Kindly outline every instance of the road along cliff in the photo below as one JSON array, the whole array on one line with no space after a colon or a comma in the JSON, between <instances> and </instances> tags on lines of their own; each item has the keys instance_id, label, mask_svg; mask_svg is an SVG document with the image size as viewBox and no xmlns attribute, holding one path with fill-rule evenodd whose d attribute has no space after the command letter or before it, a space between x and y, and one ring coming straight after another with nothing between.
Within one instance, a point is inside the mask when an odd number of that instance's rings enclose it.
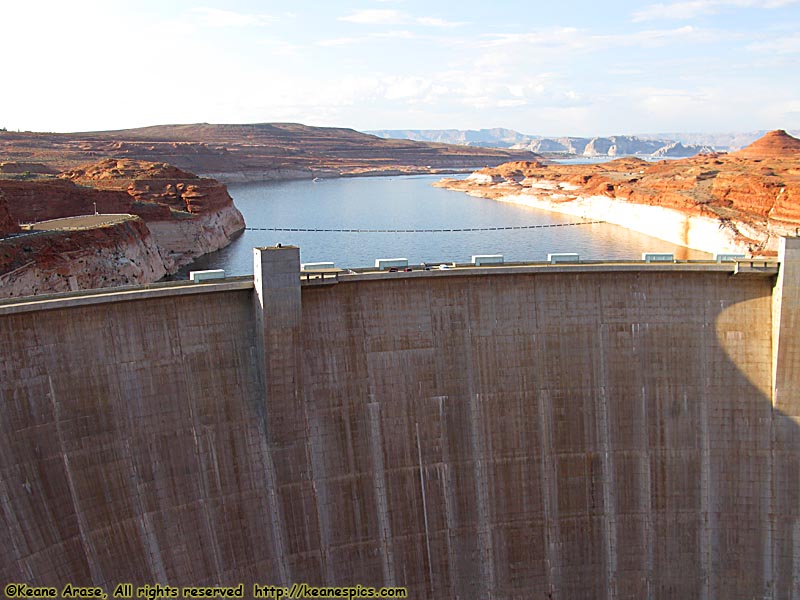
<instances>
[{"instance_id":1,"label":"road along cliff","mask_svg":"<svg viewBox=\"0 0 800 600\"><path fill-rule=\"evenodd\" d=\"M0 179L0 260L0 297L6 297L157 281L201 255L225 247L244 227L244 220L223 184L211 179L204 179L167 164L123 159L107 159L59 174L31 179Z\"/></svg>"},{"instance_id":2,"label":"road along cliff","mask_svg":"<svg viewBox=\"0 0 800 600\"><path fill-rule=\"evenodd\" d=\"M763 256L775 256L780 235L793 234L800 223L800 141L780 129L769 133L741 151L729 154L704 154L686 159L653 163L630 157L599 164L570 165L548 164L536 161L513 162L477 171L464 180L445 179L435 185L483 197L610 222L677 244L709 252L732 252Z\"/></svg>"}]
</instances>

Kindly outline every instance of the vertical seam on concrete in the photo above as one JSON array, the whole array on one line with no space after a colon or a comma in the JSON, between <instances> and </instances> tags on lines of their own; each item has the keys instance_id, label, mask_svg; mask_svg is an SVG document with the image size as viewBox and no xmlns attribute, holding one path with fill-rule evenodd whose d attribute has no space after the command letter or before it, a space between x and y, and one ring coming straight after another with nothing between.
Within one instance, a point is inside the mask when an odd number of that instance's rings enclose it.
<instances>
[{"instance_id":1,"label":"vertical seam on concrete","mask_svg":"<svg viewBox=\"0 0 800 600\"><path fill-rule=\"evenodd\" d=\"M560 545L560 526L556 517L558 498L558 491L553 482L557 477L557 467L554 460L551 434L552 428L552 414L549 395L545 390L540 390L538 397L539 419L541 442L541 488L545 526L546 571L548 590L551 595L560 593L560 557L557 550Z\"/></svg>"},{"instance_id":2,"label":"vertical seam on concrete","mask_svg":"<svg viewBox=\"0 0 800 600\"><path fill-rule=\"evenodd\" d=\"M321 538L320 543L323 561L323 570L328 586L335 581L335 576L331 571L330 549L331 541L331 531L329 515L329 506L328 482L325 471L323 455L324 451L320 446L321 429L314 410L307 410L309 416L308 431L311 459L311 480L316 499L318 524ZM307 397L304 404L308 407Z\"/></svg>"},{"instance_id":3,"label":"vertical seam on concrete","mask_svg":"<svg viewBox=\"0 0 800 600\"><path fill-rule=\"evenodd\" d=\"M485 587L485 597L493 599L495 586L494 571L493 548L488 500L488 486L484 451L482 441L482 432L479 427L481 416L479 405L479 394L470 393L469 398L471 444L472 448L478 518L478 537L481 560L482 581ZM473 364L469 360L467 364Z\"/></svg>"},{"instance_id":4,"label":"vertical seam on concrete","mask_svg":"<svg viewBox=\"0 0 800 600\"><path fill-rule=\"evenodd\" d=\"M419 422L415 422L416 430L416 438L418 454L419 472L421 491L426 547L428 567L431 594L435 595L435 590L432 566L430 544L429 523L428 519L427 502L425 488L425 479L421 451L421 445L419 429Z\"/></svg>"},{"instance_id":5,"label":"vertical seam on concrete","mask_svg":"<svg viewBox=\"0 0 800 600\"><path fill-rule=\"evenodd\" d=\"M442 452L442 467L444 471L442 494L444 498L445 518L447 530L446 538L448 562L448 570L451 595L457 596L457 581L455 568L457 563L453 542L454 533L456 526L453 512L456 503L453 497L454 491L452 480L452 474L449 466L450 460L450 453L446 427L446 421L444 411L445 396L439 396L438 399L441 428L440 441Z\"/></svg>"},{"instance_id":6,"label":"vertical seam on concrete","mask_svg":"<svg viewBox=\"0 0 800 600\"><path fill-rule=\"evenodd\" d=\"M652 495L651 488L652 484L650 443L648 426L649 420L646 388L642 385L641 390L642 418L644 435L643 445L642 470L643 468L640 493L644 520L644 526L643 531L645 547L645 570L647 581L647 596L648 600L653 597L653 567L654 553L653 545L654 537L652 507ZM637 334L640 327L637 323ZM634 344L634 352L636 348Z\"/></svg>"},{"instance_id":7,"label":"vertical seam on concrete","mask_svg":"<svg viewBox=\"0 0 800 600\"><path fill-rule=\"evenodd\" d=\"M259 440L266 479L266 493L275 550L275 558L278 568L281 585L286 586L291 584L291 577L287 559L285 536L285 524L277 492L276 475L269 437L269 432L266 413L261 424L263 428Z\"/></svg>"},{"instance_id":8,"label":"vertical seam on concrete","mask_svg":"<svg viewBox=\"0 0 800 600\"><path fill-rule=\"evenodd\" d=\"M348 405L345 414L343 414L343 418L345 433L345 440L347 456L347 466L351 473L357 473L356 461L353 449L354 443L350 421L352 411L352 407ZM351 481L350 485L351 491L350 491L352 506L357 508L362 501L359 497L359 487L355 481ZM364 530L364 525L362 521L360 510L354 510L354 519L355 531L359 532Z\"/></svg>"},{"instance_id":9,"label":"vertical seam on concrete","mask_svg":"<svg viewBox=\"0 0 800 600\"><path fill-rule=\"evenodd\" d=\"M150 516L145 512L139 491L141 479L135 463L131 449L130 437L125 442L124 446L126 453L126 457L130 463L131 474L130 481L133 489L131 493L137 516L136 522L141 536L146 541L145 552L148 564L154 582L168 582L157 537L154 532ZM133 431L133 427L129 424L129 431Z\"/></svg>"},{"instance_id":10,"label":"vertical seam on concrete","mask_svg":"<svg viewBox=\"0 0 800 600\"><path fill-rule=\"evenodd\" d=\"M599 414L599 434L603 471L603 479L602 483L604 507L604 526L603 530L606 553L606 594L609 599L616 599L617 553L617 533L616 500L613 493L615 472L609 442L608 404L607 400L606 385L608 381L605 354L608 348L608 327L601 324L599 331L600 335L599 368L600 381L598 386Z\"/></svg>"},{"instance_id":11,"label":"vertical seam on concrete","mask_svg":"<svg viewBox=\"0 0 800 600\"><path fill-rule=\"evenodd\" d=\"M210 500L209 487L207 479L207 471L200 445L198 430L200 426L194 406L195 398L193 388L190 384L189 374L185 368L181 373L192 427L192 436L194 443L195 457L199 471L199 480L201 487L201 494L200 503L209 537L211 538L212 554L216 571L216 580L219 585L225 583L221 580L222 572L221 559L219 553L219 543L217 537L215 525L212 520L208 504ZM176 333L181 356L186 357L183 347L180 326Z\"/></svg>"},{"instance_id":12,"label":"vertical seam on concrete","mask_svg":"<svg viewBox=\"0 0 800 600\"><path fill-rule=\"evenodd\" d=\"M800 597L800 523L795 519L792 525L792 570L791 593L790 597L794 600Z\"/></svg>"},{"instance_id":13,"label":"vertical seam on concrete","mask_svg":"<svg viewBox=\"0 0 800 600\"><path fill-rule=\"evenodd\" d=\"M708 600L716 597L711 568L712 560L711 555L713 551L712 544L713 529L712 524L711 489L712 491L709 420L709 400L703 388L700 392L700 457L701 466L700 481L700 560L703 577L701 592L701 600ZM707 315L704 315L702 334L703 356L708 357L707 338L708 328ZM701 380L706 382L709 375L705 357L701 362L700 367L702 369Z\"/></svg>"},{"instance_id":14,"label":"vertical seam on concrete","mask_svg":"<svg viewBox=\"0 0 800 600\"><path fill-rule=\"evenodd\" d=\"M774 598L776 589L774 545L775 531L774 496L774 454L775 450L774 427L774 405L770 397L769 409L768 430L769 445L767 454L766 483L761 489L762 494L766 493L766 500L763 504L762 522L765 533L762 552L764 557L763 573L764 581L764 598ZM771 318L775 318L771 310L770 312ZM770 395L774 389L774 384L770 390ZM772 338L770 334L770 341L772 344Z\"/></svg>"},{"instance_id":15,"label":"vertical seam on concrete","mask_svg":"<svg viewBox=\"0 0 800 600\"><path fill-rule=\"evenodd\" d=\"M481 414L479 403L479 396L475 390L475 366L473 360L471 327L468 325L464 333L465 339L465 354L467 369L467 378L470 416L469 423L473 461L473 469L475 481L478 518L478 535L479 549L482 560L480 565L483 585L483 596L490 599L495 597L495 571L492 536L488 503L488 488L483 437ZM471 289L468 289L467 300L467 316L471 315Z\"/></svg>"},{"instance_id":16,"label":"vertical seam on concrete","mask_svg":"<svg viewBox=\"0 0 800 600\"><path fill-rule=\"evenodd\" d=\"M368 411L370 422L370 448L372 456L373 470L373 487L377 505L382 557L383 576L386 586L395 586L394 557L390 542L392 535L388 511L385 468L382 451L383 442L380 426L380 404L373 399L368 405Z\"/></svg>"},{"instance_id":17,"label":"vertical seam on concrete","mask_svg":"<svg viewBox=\"0 0 800 600\"><path fill-rule=\"evenodd\" d=\"M23 556L18 545L17 541L25 539L20 526L20 521L15 515L12 504L12 497L9 480L1 470L0 472L0 512L2 515L2 521L7 525L7 532L13 529L14 533L8 536L10 544L14 552L14 558L13 563L17 570L20 582L25 581L31 582L35 580L36 575L31 570L30 565L24 561L29 556ZM7 431L11 429L4 426L2 430ZM7 578L10 582L13 578L10 574Z\"/></svg>"},{"instance_id":18,"label":"vertical seam on concrete","mask_svg":"<svg viewBox=\"0 0 800 600\"><path fill-rule=\"evenodd\" d=\"M558 551L560 547L560 526L556 516L558 504L558 491L553 482L557 479L557 467L553 456L552 427L552 408L548 391L538 386L536 396L537 400L540 447L540 490L542 501L544 539L545 545L545 566L546 582L548 589L548 597L556 597L560 594L561 582L561 558ZM535 322L539 324L538 309L538 297L535 286L533 308ZM542 356L546 355L539 346L539 340L535 340L534 347L536 356Z\"/></svg>"},{"instance_id":19,"label":"vertical seam on concrete","mask_svg":"<svg viewBox=\"0 0 800 600\"><path fill-rule=\"evenodd\" d=\"M205 441L205 435L198 434L198 424L197 415L193 406L194 397L190 394L189 401L189 411L192 421L192 438L194 441L195 460L200 471L199 477L202 496L200 499L200 505L202 508L208 534L211 539L212 556L214 557L214 568L216 569L217 583L222 586L222 561L219 555L219 541L217 538L217 529L211 517L211 513L208 504L211 499L209 494L208 481L206 478L206 466L200 446L201 437Z\"/></svg>"},{"instance_id":20,"label":"vertical seam on concrete","mask_svg":"<svg viewBox=\"0 0 800 600\"><path fill-rule=\"evenodd\" d=\"M778 570L777 565L778 561L777 550L778 539L777 538L777 526L778 518L775 508L776 481L777 477L775 472L777 463L775 457L777 443L776 434L776 414L773 395L772 401L770 404L770 417L769 421L770 435L769 462L769 477L768 502L770 537L770 595L773 599L778 592ZM773 383L772 393L774 394L774 381ZM772 317L774 320L775 316L773 311ZM774 344L774 337L772 341Z\"/></svg>"},{"instance_id":21,"label":"vertical seam on concrete","mask_svg":"<svg viewBox=\"0 0 800 600\"><path fill-rule=\"evenodd\" d=\"M57 435L69 491L78 526L81 542L87 562L91 579L94 584L106 584L97 568L97 555L91 540L88 524L79 504L69 458L64 446L64 438L61 423L60 407L55 392L52 377L48 376L50 397L53 407Z\"/></svg>"},{"instance_id":22,"label":"vertical seam on concrete","mask_svg":"<svg viewBox=\"0 0 800 600\"><path fill-rule=\"evenodd\" d=\"M119 384L119 379L115 379L116 397L126 405L126 423L128 436L125 440L124 446L131 473L130 482L133 488L130 493L137 514L136 525L145 543L144 550L153 581L166 583L168 579L165 569L158 538L154 529L151 515L146 513L141 494L141 479L131 447L131 436L136 430L131 409L131 399L126 397L126 391ZM121 363L117 354L117 345L111 345L112 358L119 372ZM175 309L175 301L165 304L170 310ZM130 374L126 371L126 375Z\"/></svg>"}]
</instances>

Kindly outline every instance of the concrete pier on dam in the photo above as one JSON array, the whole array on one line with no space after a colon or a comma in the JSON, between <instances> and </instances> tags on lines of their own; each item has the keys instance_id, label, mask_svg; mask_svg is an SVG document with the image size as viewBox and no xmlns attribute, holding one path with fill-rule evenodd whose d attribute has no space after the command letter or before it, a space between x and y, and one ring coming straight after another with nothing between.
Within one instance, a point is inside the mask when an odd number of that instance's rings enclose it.
<instances>
[{"instance_id":1,"label":"concrete pier on dam","mask_svg":"<svg viewBox=\"0 0 800 600\"><path fill-rule=\"evenodd\" d=\"M3 302L0 309L0 582L38 586L97 585L110 594L117 583L205 586L245 584L245 597L252 597L252 585L406 586L409 598L493 599L800 599L800 238L786 238L776 264L763 268L718 264L586 264L345 275L301 284L298 248L255 249L255 279L172 285Z\"/></svg>"}]
</instances>

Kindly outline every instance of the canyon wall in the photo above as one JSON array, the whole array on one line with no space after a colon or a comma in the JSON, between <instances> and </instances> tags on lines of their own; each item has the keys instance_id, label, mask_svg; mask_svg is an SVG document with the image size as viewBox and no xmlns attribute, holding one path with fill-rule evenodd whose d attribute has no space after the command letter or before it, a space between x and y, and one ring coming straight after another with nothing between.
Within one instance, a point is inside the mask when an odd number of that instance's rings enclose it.
<instances>
[{"instance_id":1,"label":"canyon wall","mask_svg":"<svg viewBox=\"0 0 800 600\"><path fill-rule=\"evenodd\" d=\"M20 228L17 221L12 217L8 209L8 206L2 191L0 189L0 237L19 232Z\"/></svg>"},{"instance_id":2,"label":"canyon wall","mask_svg":"<svg viewBox=\"0 0 800 600\"><path fill-rule=\"evenodd\" d=\"M294 247L258 250L254 282L235 281L0 305L0 518L7 533L0 551L0 580L56 585L69 581L112 588L118 582L206 585L239 583L407 586L410 598L717 598L736 599L797 597L800 561L797 466L800 456L797 329L800 240L790 239L779 271L736 275L725 265L588 265L355 275L299 284L299 253Z\"/></svg>"},{"instance_id":3,"label":"canyon wall","mask_svg":"<svg viewBox=\"0 0 800 600\"><path fill-rule=\"evenodd\" d=\"M150 283L163 278L167 273L161 251L141 218L131 216L122 221L107 226L70 231L43 231L4 240L0 247L0 298L6 298L125 285Z\"/></svg>"},{"instance_id":4,"label":"canyon wall","mask_svg":"<svg viewBox=\"0 0 800 600\"><path fill-rule=\"evenodd\" d=\"M127 160L108 159L68 171L57 178L25 179L0 179L0 236L21 232L18 223L37 223L36 227L49 227L44 221L67 218L70 229L17 237L0 238L0 297L5 297L152 282L173 273L199 256L225 247L245 227L244 220L223 184L188 173L167 164ZM97 213L110 218L125 214L136 216L123 225L96 227Z\"/></svg>"}]
</instances>

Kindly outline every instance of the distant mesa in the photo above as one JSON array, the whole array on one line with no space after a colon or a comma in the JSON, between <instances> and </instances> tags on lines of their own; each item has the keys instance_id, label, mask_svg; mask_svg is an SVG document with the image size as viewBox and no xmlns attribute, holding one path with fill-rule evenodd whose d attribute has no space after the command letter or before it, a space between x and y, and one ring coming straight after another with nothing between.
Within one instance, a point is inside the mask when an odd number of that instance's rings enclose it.
<instances>
[{"instance_id":1,"label":"distant mesa","mask_svg":"<svg viewBox=\"0 0 800 600\"><path fill-rule=\"evenodd\" d=\"M732 156L747 158L782 158L795 159L800 157L800 139L794 137L788 134L785 130L779 129L768 133L748 146L736 152L732 153Z\"/></svg>"},{"instance_id":2,"label":"distant mesa","mask_svg":"<svg viewBox=\"0 0 800 600\"><path fill-rule=\"evenodd\" d=\"M520 133L509 129L496 128L476 130L381 130L367 132L383 138L436 142L522 151L526 150L536 154L549 154L566 157L577 156L591 157L645 155L674 158L692 156L713 151L713 147L707 144L682 143L678 140L624 135L605 137L545 137Z\"/></svg>"},{"instance_id":3,"label":"distant mesa","mask_svg":"<svg viewBox=\"0 0 800 600\"><path fill-rule=\"evenodd\" d=\"M469 147L380 138L344 128L314 127L289 123L263 123L259 124L225 124L165 125L113 131L73 133L15 133L0 135L0 155L4 160L42 163L55 172L70 170L101 158L128 159L171 164L181 169L225 183L282 179L312 179L317 176L329 177L383 174L387 175L469 170L479 165L496 165L510 160L529 159L532 155L528 151L493 148ZM32 172L30 168L12 167L18 170Z\"/></svg>"}]
</instances>

